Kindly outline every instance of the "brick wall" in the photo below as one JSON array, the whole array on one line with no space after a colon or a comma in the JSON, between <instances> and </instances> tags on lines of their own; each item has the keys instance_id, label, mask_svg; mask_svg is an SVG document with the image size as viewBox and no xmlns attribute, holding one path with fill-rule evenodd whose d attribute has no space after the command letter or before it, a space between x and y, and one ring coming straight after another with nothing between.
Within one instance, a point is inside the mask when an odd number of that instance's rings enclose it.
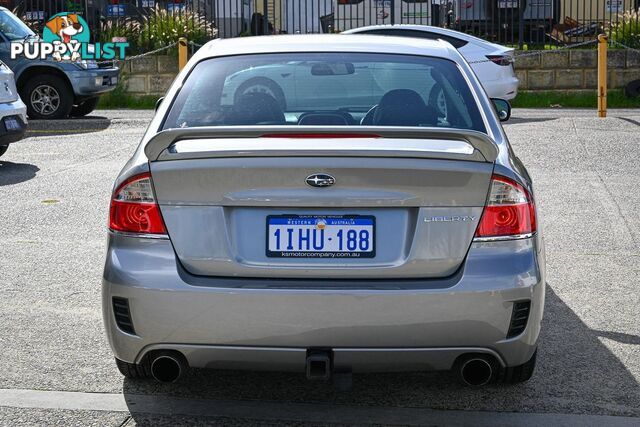
<instances>
[{"instance_id":1,"label":"brick wall","mask_svg":"<svg viewBox=\"0 0 640 427\"><path fill-rule=\"evenodd\" d=\"M559 90L595 90L597 86L597 50L566 50L555 52L545 51L540 55L530 56L521 58L516 61L516 72L520 81L520 90L540 91ZM145 57L126 63L123 71L126 75L127 91L134 94L163 95L170 85L178 71L178 62L176 56L165 56ZM608 58L609 66L609 82L610 88L621 88L631 81L640 79L640 52L617 50L610 50ZM518 54L531 53L531 52L518 52Z\"/></svg>"},{"instance_id":2,"label":"brick wall","mask_svg":"<svg viewBox=\"0 0 640 427\"><path fill-rule=\"evenodd\" d=\"M178 72L178 60L176 55L160 55L158 56L149 56L126 62L123 71L124 76L123 81L125 82L127 92L144 95L153 95L162 96L170 86Z\"/></svg>"},{"instance_id":3,"label":"brick wall","mask_svg":"<svg viewBox=\"0 0 640 427\"><path fill-rule=\"evenodd\" d=\"M544 51L544 54L520 58L516 62L516 72L520 81L520 90L542 91L555 90L597 90L597 50L566 50L556 52ZM608 55L609 74L608 79L610 88L614 89L623 87L631 81L640 79L640 52L617 50L609 50ZM518 52L517 54L530 53L528 52Z\"/></svg>"}]
</instances>

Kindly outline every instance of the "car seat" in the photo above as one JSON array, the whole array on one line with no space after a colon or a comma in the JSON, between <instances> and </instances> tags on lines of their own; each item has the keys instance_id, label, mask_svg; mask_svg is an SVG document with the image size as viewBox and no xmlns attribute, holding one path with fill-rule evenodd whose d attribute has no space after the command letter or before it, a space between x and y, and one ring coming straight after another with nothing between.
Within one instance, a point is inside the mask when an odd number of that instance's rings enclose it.
<instances>
[{"instance_id":1,"label":"car seat","mask_svg":"<svg viewBox=\"0 0 640 427\"><path fill-rule=\"evenodd\" d=\"M231 111L229 121L231 125L257 125L261 124L278 125L282 125L286 124L285 115L276 99L270 95L264 93L254 92L246 93L238 97Z\"/></svg>"}]
</instances>

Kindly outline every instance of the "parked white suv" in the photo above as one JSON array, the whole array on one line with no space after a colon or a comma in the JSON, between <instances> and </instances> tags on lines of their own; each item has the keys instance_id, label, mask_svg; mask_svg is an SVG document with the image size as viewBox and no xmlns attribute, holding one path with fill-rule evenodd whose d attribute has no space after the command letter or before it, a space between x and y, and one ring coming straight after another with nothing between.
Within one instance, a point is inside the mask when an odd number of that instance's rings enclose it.
<instances>
[{"instance_id":1,"label":"parked white suv","mask_svg":"<svg viewBox=\"0 0 640 427\"><path fill-rule=\"evenodd\" d=\"M14 74L4 63L0 61L0 157L7 151L9 144L22 139L25 133L27 124L26 106L21 100L15 83Z\"/></svg>"},{"instance_id":2,"label":"parked white suv","mask_svg":"<svg viewBox=\"0 0 640 427\"><path fill-rule=\"evenodd\" d=\"M514 57L514 49L495 44L467 34L444 28L421 25L378 25L358 28L346 31L341 34L365 34L420 38L436 40L441 39L446 41L453 45L470 64L489 97L510 100L516 97L519 83L513 67Z\"/></svg>"}]
</instances>

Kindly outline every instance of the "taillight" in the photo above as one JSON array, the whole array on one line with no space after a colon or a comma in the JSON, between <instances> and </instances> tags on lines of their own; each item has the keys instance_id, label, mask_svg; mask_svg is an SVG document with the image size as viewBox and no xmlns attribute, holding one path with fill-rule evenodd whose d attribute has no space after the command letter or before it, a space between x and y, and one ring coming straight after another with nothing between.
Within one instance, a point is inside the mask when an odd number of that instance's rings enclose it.
<instances>
[{"instance_id":1,"label":"taillight","mask_svg":"<svg viewBox=\"0 0 640 427\"><path fill-rule=\"evenodd\" d=\"M156 202L151 182L151 176L148 172L131 177L118 187L111 200L110 210L109 229L116 231L133 233L156 234L166 234L166 231L159 207Z\"/></svg>"},{"instance_id":2,"label":"taillight","mask_svg":"<svg viewBox=\"0 0 640 427\"><path fill-rule=\"evenodd\" d=\"M536 215L534 202L529 192L514 180L498 175L492 175L490 194L476 233L476 238L505 238L529 235L536 231Z\"/></svg>"},{"instance_id":3,"label":"taillight","mask_svg":"<svg viewBox=\"0 0 640 427\"><path fill-rule=\"evenodd\" d=\"M503 66L509 66L512 64L513 60L512 56L507 55L487 55L486 58L498 65Z\"/></svg>"}]
</instances>

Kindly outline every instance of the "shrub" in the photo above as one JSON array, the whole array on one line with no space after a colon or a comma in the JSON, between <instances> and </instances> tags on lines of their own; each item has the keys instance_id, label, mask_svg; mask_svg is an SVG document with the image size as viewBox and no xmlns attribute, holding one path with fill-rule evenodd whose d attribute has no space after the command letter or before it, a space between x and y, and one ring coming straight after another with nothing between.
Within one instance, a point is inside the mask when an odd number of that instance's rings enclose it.
<instances>
[{"instance_id":1,"label":"shrub","mask_svg":"<svg viewBox=\"0 0 640 427\"><path fill-rule=\"evenodd\" d=\"M209 22L203 14L188 9L170 12L157 6L149 15L143 18L140 28L139 39L139 47L144 51L154 50L170 44L176 43L180 37L185 37L189 40L202 45L216 36L217 32L212 22Z\"/></svg>"},{"instance_id":2,"label":"shrub","mask_svg":"<svg viewBox=\"0 0 640 427\"><path fill-rule=\"evenodd\" d=\"M619 42L629 47L633 48L640 49L640 9L636 11L632 10L620 15L620 19L618 23L613 23L611 30L611 37L613 41Z\"/></svg>"},{"instance_id":3,"label":"shrub","mask_svg":"<svg viewBox=\"0 0 640 427\"><path fill-rule=\"evenodd\" d=\"M125 37L130 45L128 53L138 53L139 49L140 23L134 19L128 18L117 20L111 20L103 21L100 26L99 38L101 42L112 42L115 37L120 38Z\"/></svg>"}]
</instances>

